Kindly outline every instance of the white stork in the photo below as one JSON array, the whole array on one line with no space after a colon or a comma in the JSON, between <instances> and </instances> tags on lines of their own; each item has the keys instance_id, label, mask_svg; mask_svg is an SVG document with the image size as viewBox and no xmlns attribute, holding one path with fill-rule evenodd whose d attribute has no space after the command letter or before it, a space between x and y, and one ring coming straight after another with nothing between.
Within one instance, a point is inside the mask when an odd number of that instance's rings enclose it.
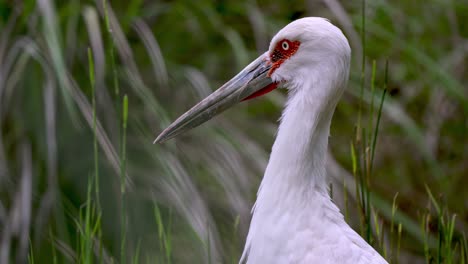
<instances>
[{"instance_id":1,"label":"white stork","mask_svg":"<svg viewBox=\"0 0 468 264\"><path fill-rule=\"evenodd\" d=\"M347 39L339 29L324 18L310 17L297 20L289 24L277 33L272 40L268 51L255 60L231 80L180 117L159 135L155 142L162 142L203 123L236 103L264 94L278 87L288 88L288 99L282 115L278 132L265 173L258 192L248 235L241 262L260 264L287 263L315 263L319 264L360 263L369 263L378 264L387 262L346 223L343 216L329 196L325 166L327 147L331 120L336 106L347 84L351 52Z\"/></svg>"}]
</instances>

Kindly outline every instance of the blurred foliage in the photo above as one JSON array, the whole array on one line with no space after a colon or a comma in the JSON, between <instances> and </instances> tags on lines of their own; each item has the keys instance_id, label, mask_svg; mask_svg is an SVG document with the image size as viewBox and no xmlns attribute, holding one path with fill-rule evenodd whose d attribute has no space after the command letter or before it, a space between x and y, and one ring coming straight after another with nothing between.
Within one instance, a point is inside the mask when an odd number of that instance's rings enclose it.
<instances>
[{"instance_id":1,"label":"blurred foliage","mask_svg":"<svg viewBox=\"0 0 468 264\"><path fill-rule=\"evenodd\" d=\"M375 209L380 212L385 232L389 232L392 224L402 223L402 242L399 259L401 263L429 260L423 251L426 244L433 253L438 249L425 240L424 230L435 238L441 229L437 216L457 214L453 242L459 248L462 235L468 228L468 140L467 136L468 119L468 68L468 4L466 0L397 1L367 0L365 42L362 42L362 2L329 0L291 1L180 0L176 1L56 1L0 1L0 262L24 262L33 256L36 263L50 263L52 255L59 263L81 261L80 211L88 205L87 190L95 176L95 161L99 162L99 199L93 198L101 224L92 244L103 262L119 261L121 240L120 164L126 160L126 247L128 260L138 254L140 262L176 263L237 262L249 224L250 210L267 161L281 109L285 101L285 91L275 91L264 98L245 103L187 134L159 147L151 144L157 134L172 120L234 75L250 61L267 49L272 36L290 21L303 16L324 16L341 28L349 38L353 51L353 64L349 87L337 109L332 124L330 146L330 171L341 171L332 179L335 201L343 207L343 187L352 193L355 189L342 185L342 179L353 181L350 148L357 120L362 54L364 47L366 68L364 102L366 111L373 95L378 103L384 82L384 65L388 61L388 96L384 105L371 185ZM125 94L129 101L127 140L122 142L122 102ZM375 59L377 67L376 76L377 94L370 94L370 67ZM94 133L92 98L95 85L97 127ZM393 198L397 192L398 212L393 220L390 214ZM352 223L359 215L352 200L348 209ZM89 74L88 47L91 51L94 67L94 79ZM424 184L429 187L441 208L435 209ZM94 134L99 146L98 160L93 153ZM123 145L127 148L127 160L120 155Z\"/></svg>"}]
</instances>

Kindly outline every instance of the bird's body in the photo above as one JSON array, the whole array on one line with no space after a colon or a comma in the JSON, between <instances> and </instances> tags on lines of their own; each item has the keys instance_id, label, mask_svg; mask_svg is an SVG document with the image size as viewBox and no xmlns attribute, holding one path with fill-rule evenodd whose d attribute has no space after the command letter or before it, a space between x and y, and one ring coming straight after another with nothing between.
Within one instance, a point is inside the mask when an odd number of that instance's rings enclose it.
<instances>
[{"instance_id":1,"label":"bird's body","mask_svg":"<svg viewBox=\"0 0 468 264\"><path fill-rule=\"evenodd\" d=\"M325 171L325 161L330 121L331 116L320 119L313 114L312 106L304 96L303 98L289 98L300 101L289 104L283 116L277 138L274 144L270 160L261 184L253 214L244 254L247 258L247 263L380 263L375 261L378 254L357 234L346 224L340 211L332 202L328 193ZM293 96L302 96L298 94Z\"/></svg>"},{"instance_id":2,"label":"bird's body","mask_svg":"<svg viewBox=\"0 0 468 264\"><path fill-rule=\"evenodd\" d=\"M368 263L379 264L387 262L353 230L346 224L341 213L329 196L325 167L325 160L331 121L335 108L348 80L351 50L343 33L324 18L304 18L292 22L284 28L272 39L269 51L248 66L241 73L178 119L158 137L157 142L174 136L207 120L237 102L255 97L280 86L288 89L288 98L281 120L277 136L271 154L257 197L243 255L241 261L251 264L272 263L346 263L361 264Z\"/></svg>"},{"instance_id":3,"label":"bird's body","mask_svg":"<svg viewBox=\"0 0 468 264\"><path fill-rule=\"evenodd\" d=\"M338 209L331 200L328 192L325 167L325 161L332 111L326 116L317 116L316 104L312 104L313 99L308 98L307 92L301 91L289 98L288 105L283 114L280 127L275 141L267 168L259 190L244 252L247 263L385 263L378 253L347 225Z\"/></svg>"},{"instance_id":4,"label":"bird's body","mask_svg":"<svg viewBox=\"0 0 468 264\"><path fill-rule=\"evenodd\" d=\"M258 193L244 253L247 263L386 263L383 258L354 231L348 226L339 210L331 200L328 192L325 167L325 163L331 119L336 105L347 83L349 67L350 51L347 40L338 29L325 20L317 18L305 18L291 23L276 35L272 42L293 38L301 42L301 49L304 42L315 46L314 50L320 50L321 58L317 56L302 54L300 48L295 56L301 55L312 59L312 63L305 58L303 62L291 60L285 61L271 77L281 79L289 92L289 97L281 119L280 125L267 168ZM291 69L303 68L304 73ZM319 27L320 31L307 32ZM292 72L295 76L286 76Z\"/></svg>"}]
</instances>

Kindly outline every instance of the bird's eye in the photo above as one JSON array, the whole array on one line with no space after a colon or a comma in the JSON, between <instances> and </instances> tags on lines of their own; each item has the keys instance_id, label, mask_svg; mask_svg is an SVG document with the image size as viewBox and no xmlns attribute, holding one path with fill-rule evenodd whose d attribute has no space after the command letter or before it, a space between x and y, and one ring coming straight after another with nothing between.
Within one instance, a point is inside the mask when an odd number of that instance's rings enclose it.
<instances>
[{"instance_id":1,"label":"bird's eye","mask_svg":"<svg viewBox=\"0 0 468 264\"><path fill-rule=\"evenodd\" d=\"M295 54L299 48L300 44L300 41L292 41L288 39L282 39L276 43L274 48L271 52L269 56L270 58L270 62L274 64L274 65L270 71L269 75L270 74L276 69L285 61Z\"/></svg>"}]
</instances>

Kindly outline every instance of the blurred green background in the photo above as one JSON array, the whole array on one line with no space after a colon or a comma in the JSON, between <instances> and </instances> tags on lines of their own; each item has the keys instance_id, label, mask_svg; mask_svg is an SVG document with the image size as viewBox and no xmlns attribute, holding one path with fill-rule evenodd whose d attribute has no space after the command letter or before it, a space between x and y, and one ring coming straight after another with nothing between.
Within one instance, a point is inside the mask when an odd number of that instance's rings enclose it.
<instances>
[{"instance_id":1,"label":"blurred green background","mask_svg":"<svg viewBox=\"0 0 468 264\"><path fill-rule=\"evenodd\" d=\"M350 82L332 121L328 169L334 199L355 229L362 232L363 221L354 183L351 146L355 140L359 108L367 131L374 130L367 120L378 115L369 106L373 99L377 105L386 86L387 94L383 107L372 173L369 178L374 235L370 242L393 263L466 263L468 218L468 67L468 0L392 1L381 0L369 1L308 0L298 1L237 0L121 1L1 1L0 8L0 263L237 263L242 250L257 189L264 171L286 95L285 91L277 90L262 98L243 103L202 126L163 145L152 145L157 134L179 115L228 80L253 59L268 49L270 38L291 20L306 16L324 16L341 28L350 41L353 53ZM388 61L388 79L385 83L385 66Z\"/></svg>"}]
</instances>

